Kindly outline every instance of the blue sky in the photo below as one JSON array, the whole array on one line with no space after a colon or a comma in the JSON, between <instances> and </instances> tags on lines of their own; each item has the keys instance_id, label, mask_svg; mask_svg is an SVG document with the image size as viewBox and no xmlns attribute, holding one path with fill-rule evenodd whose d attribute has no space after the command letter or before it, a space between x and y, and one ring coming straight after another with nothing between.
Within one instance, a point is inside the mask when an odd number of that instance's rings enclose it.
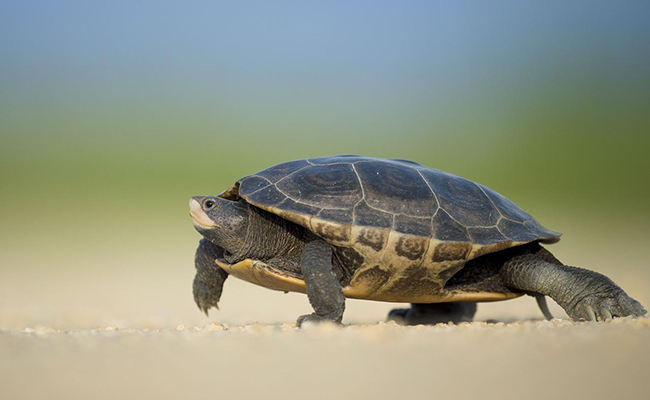
<instances>
[{"instance_id":1,"label":"blue sky","mask_svg":"<svg viewBox=\"0 0 650 400\"><path fill-rule=\"evenodd\" d=\"M650 1L607 2L434 1L296 1L292 2L148 1L3 1L0 5L0 127L4 136L15 132L41 134L45 126L75 131L74 125L85 118L93 125L117 132L116 120L131 127L158 119L165 126L173 116L175 130L196 121L236 132L283 132L295 126L314 128L315 136L332 131L344 135L354 132L387 133L399 130L408 137L436 128L479 134L485 125L494 131L501 129L510 115L537 108L536 98L563 99L569 103L596 102L592 114L619 107L631 110L650 94L650 28ZM551 113L563 111L567 106L559 102ZM28 120L36 118L42 126L30 125ZM554 99L544 106L553 108Z\"/></svg>"}]
</instances>

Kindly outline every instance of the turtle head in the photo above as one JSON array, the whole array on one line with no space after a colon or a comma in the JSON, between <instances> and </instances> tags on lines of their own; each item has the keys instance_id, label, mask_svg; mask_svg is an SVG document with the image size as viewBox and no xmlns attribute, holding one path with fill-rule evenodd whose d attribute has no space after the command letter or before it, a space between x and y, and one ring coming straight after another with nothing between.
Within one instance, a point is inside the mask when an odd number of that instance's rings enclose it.
<instances>
[{"instance_id":1,"label":"turtle head","mask_svg":"<svg viewBox=\"0 0 650 400\"><path fill-rule=\"evenodd\" d=\"M196 196L191 198L189 203L190 215L192 218L195 229L203 236L211 242L224 249L231 254L236 254L243 248L247 234L249 213L247 204L243 202L227 200L219 197L207 196Z\"/></svg>"}]
</instances>

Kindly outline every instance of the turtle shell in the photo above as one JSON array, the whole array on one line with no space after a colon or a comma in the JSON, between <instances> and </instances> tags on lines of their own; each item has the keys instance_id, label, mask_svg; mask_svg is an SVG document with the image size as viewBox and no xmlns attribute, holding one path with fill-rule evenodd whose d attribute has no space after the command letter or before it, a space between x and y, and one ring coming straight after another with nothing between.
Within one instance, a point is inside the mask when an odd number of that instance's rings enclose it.
<instances>
[{"instance_id":1,"label":"turtle shell","mask_svg":"<svg viewBox=\"0 0 650 400\"><path fill-rule=\"evenodd\" d=\"M461 300L495 300L516 296L502 293L448 293L443 288L446 281L468 261L478 256L535 241L550 243L558 241L561 234L546 229L512 201L484 186L454 175L409 161L350 156L333 156L293 161L277 165L238 180L231 188L220 194L222 198L239 199L304 227L333 245L339 262L351 268L352 278L344 291L348 297L390 301L427 302ZM280 290L286 290L287 279L302 281L297 277L288 277L284 272L276 277L286 282ZM264 275L273 274L273 267L264 266ZM243 270L254 264L248 262Z\"/></svg>"}]
</instances>

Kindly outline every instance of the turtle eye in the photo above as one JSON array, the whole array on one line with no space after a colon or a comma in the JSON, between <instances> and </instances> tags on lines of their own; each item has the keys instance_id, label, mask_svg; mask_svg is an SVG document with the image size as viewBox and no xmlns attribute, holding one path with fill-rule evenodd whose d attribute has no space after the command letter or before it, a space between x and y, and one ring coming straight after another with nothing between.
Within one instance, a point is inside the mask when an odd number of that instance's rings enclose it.
<instances>
[{"instance_id":1,"label":"turtle eye","mask_svg":"<svg viewBox=\"0 0 650 400\"><path fill-rule=\"evenodd\" d=\"M204 203L204 209L208 210L214 207L216 203L215 201L211 199L207 199Z\"/></svg>"}]
</instances>

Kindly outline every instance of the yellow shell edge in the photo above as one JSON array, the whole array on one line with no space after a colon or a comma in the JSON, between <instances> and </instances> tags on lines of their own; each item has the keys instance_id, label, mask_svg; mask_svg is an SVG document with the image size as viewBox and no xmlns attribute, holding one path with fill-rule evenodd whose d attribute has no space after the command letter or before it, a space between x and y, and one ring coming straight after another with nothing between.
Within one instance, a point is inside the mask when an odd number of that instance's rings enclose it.
<instances>
[{"instance_id":1,"label":"yellow shell edge","mask_svg":"<svg viewBox=\"0 0 650 400\"><path fill-rule=\"evenodd\" d=\"M506 300L522 296L523 293L472 292L456 291L421 296L410 296L406 293L395 294L389 295L385 293L369 293L368 288L361 283L356 286L349 285L342 288L346 298L364 299L389 302L422 303L450 302L459 301L476 301L485 302ZM306 293L306 286L303 280L288 273L279 270L263 262L250 259L246 259L235 264L229 264L221 260L216 260L215 263L231 275L248 282L273 290Z\"/></svg>"}]
</instances>

